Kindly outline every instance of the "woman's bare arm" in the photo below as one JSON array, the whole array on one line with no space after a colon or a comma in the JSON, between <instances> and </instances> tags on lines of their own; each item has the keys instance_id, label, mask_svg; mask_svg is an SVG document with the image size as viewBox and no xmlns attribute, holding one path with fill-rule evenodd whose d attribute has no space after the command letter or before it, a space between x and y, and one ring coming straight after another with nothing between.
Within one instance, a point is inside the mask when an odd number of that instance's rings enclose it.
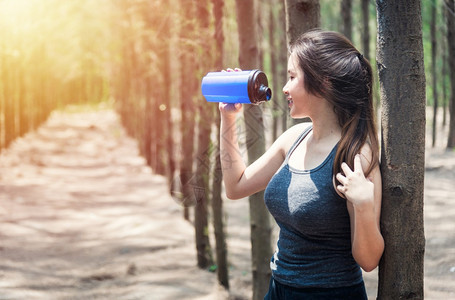
<instances>
[{"instance_id":1,"label":"woman's bare arm","mask_svg":"<svg viewBox=\"0 0 455 300\"><path fill-rule=\"evenodd\" d=\"M284 159L286 151L301 131L301 126L295 126L289 129L279 137L263 155L250 165L246 166L239 148L238 142L236 120L236 113L240 110L240 106L236 107L234 111L232 104L228 109L227 104L220 103L221 119L221 133L220 155L227 198L236 199L245 197L265 189L269 181L281 165Z\"/></svg>"},{"instance_id":2,"label":"woman's bare arm","mask_svg":"<svg viewBox=\"0 0 455 300\"><path fill-rule=\"evenodd\" d=\"M365 271L369 272L376 268L383 253L384 249L384 241L380 229L380 221L382 190L382 183L381 174L378 165L373 169L366 179L363 173L369 168L370 162L366 157L370 157L370 150L367 145L362 151L362 155L357 155L354 162L354 170L350 169L347 164L343 164L342 168L345 175L337 174L337 178L341 183L336 189L345 196L347 200L347 205L351 221L352 251L353 256L356 261Z\"/></svg>"}]
</instances>

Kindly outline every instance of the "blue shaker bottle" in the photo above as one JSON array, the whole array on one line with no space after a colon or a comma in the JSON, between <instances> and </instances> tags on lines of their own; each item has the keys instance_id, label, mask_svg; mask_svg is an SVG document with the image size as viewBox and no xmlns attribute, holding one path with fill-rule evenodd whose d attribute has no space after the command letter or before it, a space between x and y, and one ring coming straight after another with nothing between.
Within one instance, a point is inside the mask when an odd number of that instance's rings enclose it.
<instances>
[{"instance_id":1,"label":"blue shaker bottle","mask_svg":"<svg viewBox=\"0 0 455 300\"><path fill-rule=\"evenodd\" d=\"M259 70L250 70L252 71L228 72L210 72L203 78L201 87L202 93L208 102L242 103L253 104L258 104L270 100L272 92L268 85L266 74Z\"/></svg>"}]
</instances>

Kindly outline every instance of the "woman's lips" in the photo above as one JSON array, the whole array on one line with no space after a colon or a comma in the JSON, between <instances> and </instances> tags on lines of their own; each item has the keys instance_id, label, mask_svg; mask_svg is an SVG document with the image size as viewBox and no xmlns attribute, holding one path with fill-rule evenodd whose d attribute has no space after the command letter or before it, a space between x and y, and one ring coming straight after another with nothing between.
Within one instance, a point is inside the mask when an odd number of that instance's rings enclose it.
<instances>
[{"instance_id":1,"label":"woman's lips","mask_svg":"<svg viewBox=\"0 0 455 300\"><path fill-rule=\"evenodd\" d=\"M288 107L291 107L293 104L293 100L291 99L287 99L288 105Z\"/></svg>"}]
</instances>

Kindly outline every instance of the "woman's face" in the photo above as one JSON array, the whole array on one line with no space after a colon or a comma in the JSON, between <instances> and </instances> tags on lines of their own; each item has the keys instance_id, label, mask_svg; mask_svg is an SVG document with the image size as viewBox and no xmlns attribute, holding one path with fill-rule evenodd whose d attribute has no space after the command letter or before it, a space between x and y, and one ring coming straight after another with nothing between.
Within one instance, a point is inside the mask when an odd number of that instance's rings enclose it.
<instances>
[{"instance_id":1,"label":"woman's face","mask_svg":"<svg viewBox=\"0 0 455 300\"><path fill-rule=\"evenodd\" d=\"M283 92L286 96L290 113L291 118L299 118L308 117L310 102L312 95L309 94L304 86L304 75L302 70L299 65L297 56L293 53L289 56L287 71L288 69L288 80L286 84L283 88Z\"/></svg>"}]
</instances>

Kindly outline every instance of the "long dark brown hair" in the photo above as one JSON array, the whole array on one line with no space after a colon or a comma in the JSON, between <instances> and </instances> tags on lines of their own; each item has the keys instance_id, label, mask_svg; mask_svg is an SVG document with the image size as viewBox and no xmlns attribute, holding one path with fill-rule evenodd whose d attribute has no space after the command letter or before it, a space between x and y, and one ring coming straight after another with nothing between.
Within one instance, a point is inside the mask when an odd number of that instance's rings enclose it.
<instances>
[{"instance_id":1,"label":"long dark brown hair","mask_svg":"<svg viewBox=\"0 0 455 300\"><path fill-rule=\"evenodd\" d=\"M346 162L352 170L355 155L359 153L364 143L369 143L372 154L370 166L366 173L366 177L378 163L379 149L373 104L372 89L373 79L371 65L346 37L336 32L317 30L312 30L301 35L290 47L290 51L296 55L304 75L304 86L308 92L322 97L332 104L342 130L342 135L338 145L333 168L333 174L341 172L341 163Z\"/></svg>"}]
</instances>

